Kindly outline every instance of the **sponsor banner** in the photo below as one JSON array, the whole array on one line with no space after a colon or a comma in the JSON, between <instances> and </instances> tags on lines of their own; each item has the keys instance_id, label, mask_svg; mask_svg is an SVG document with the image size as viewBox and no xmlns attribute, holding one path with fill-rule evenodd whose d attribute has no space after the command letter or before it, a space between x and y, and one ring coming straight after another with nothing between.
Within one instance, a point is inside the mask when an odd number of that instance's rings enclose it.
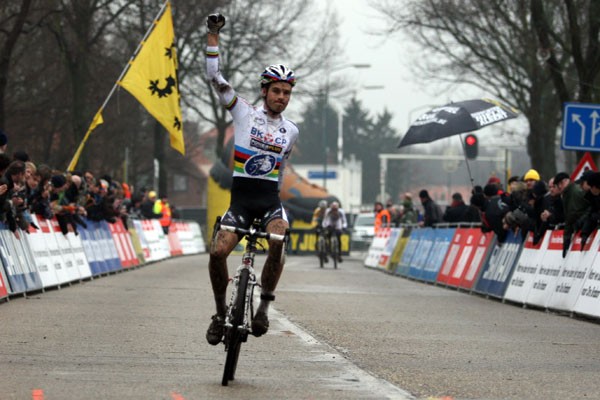
<instances>
[{"instance_id":1,"label":"sponsor banner","mask_svg":"<svg viewBox=\"0 0 600 400\"><path fill-rule=\"evenodd\" d=\"M402 234L398 240L393 252L391 258L387 271L391 273L395 272L397 268L410 237L411 232L413 228L411 226L407 226L402 228Z\"/></svg>"},{"instance_id":2,"label":"sponsor banner","mask_svg":"<svg viewBox=\"0 0 600 400\"><path fill-rule=\"evenodd\" d=\"M586 251L589 253L595 253L594 261L588 271L583 284L578 293L578 297L573 308L574 313L587 315L595 317L600 317L600 247L599 240L600 232L596 231L596 239L589 250Z\"/></svg>"},{"instance_id":3,"label":"sponsor banner","mask_svg":"<svg viewBox=\"0 0 600 400\"><path fill-rule=\"evenodd\" d=\"M551 231L547 231L544 236L543 240L540 240L535 246L533 243L533 232L529 232L518 260L503 299L518 303L525 303L541 264L544 255L548 247L551 235Z\"/></svg>"},{"instance_id":4,"label":"sponsor banner","mask_svg":"<svg viewBox=\"0 0 600 400\"><path fill-rule=\"evenodd\" d=\"M15 250L10 245L10 235L14 235L7 227L4 223L0 223L0 254L9 285L9 294L23 293L27 291L26 281L23 273L17 265Z\"/></svg>"},{"instance_id":5,"label":"sponsor banner","mask_svg":"<svg viewBox=\"0 0 600 400\"><path fill-rule=\"evenodd\" d=\"M402 228L391 228L388 239L386 244L378 260L376 267L383 270L388 271L391 262L391 258L395 248L396 248L398 241L402 234Z\"/></svg>"},{"instance_id":6,"label":"sponsor banner","mask_svg":"<svg viewBox=\"0 0 600 400\"><path fill-rule=\"evenodd\" d=\"M112 235L107 221L103 220L95 223L95 232L94 232L96 239L100 242L100 246L102 250L102 255L110 273L111 272L118 271L122 269L121 261Z\"/></svg>"},{"instance_id":7,"label":"sponsor banner","mask_svg":"<svg viewBox=\"0 0 600 400\"><path fill-rule=\"evenodd\" d=\"M104 259L100 245L96 238L94 233L95 229L95 222L87 219L85 220L87 227L80 227L78 230L86 258L88 261L92 276L97 276L108 272L108 267Z\"/></svg>"},{"instance_id":8,"label":"sponsor banner","mask_svg":"<svg viewBox=\"0 0 600 400\"><path fill-rule=\"evenodd\" d=\"M144 252L138 232L135 227L135 221L130 219L128 225L129 225L128 230L129 235L134 251L136 258L140 264L144 264L146 262L144 256Z\"/></svg>"},{"instance_id":9,"label":"sponsor banner","mask_svg":"<svg viewBox=\"0 0 600 400\"><path fill-rule=\"evenodd\" d=\"M522 246L522 242L520 233L515 235L513 231L509 231L506 240L501 244L494 244L489 258L483 268L474 290L479 293L501 298L503 297L511 275Z\"/></svg>"},{"instance_id":10,"label":"sponsor banner","mask_svg":"<svg viewBox=\"0 0 600 400\"><path fill-rule=\"evenodd\" d=\"M473 287L495 244L495 235L491 232L484 233L480 232L479 240L477 241L473 255L468 263L468 267L462 275L459 285L460 288L471 290Z\"/></svg>"},{"instance_id":11,"label":"sponsor banner","mask_svg":"<svg viewBox=\"0 0 600 400\"><path fill-rule=\"evenodd\" d=\"M388 241L391 234L391 228L382 228L376 233L370 246L366 257L364 262L364 266L374 268L378 266L380 256L381 256L384 251Z\"/></svg>"},{"instance_id":12,"label":"sponsor banner","mask_svg":"<svg viewBox=\"0 0 600 400\"><path fill-rule=\"evenodd\" d=\"M181 224L176 222L172 222L169 229L167 236L170 249L171 256L179 256L183 254L183 250L182 245L177 232L178 229Z\"/></svg>"},{"instance_id":13,"label":"sponsor banner","mask_svg":"<svg viewBox=\"0 0 600 400\"><path fill-rule=\"evenodd\" d=\"M163 230L159 220L155 219L150 220L152 225L152 229L155 231L158 238L157 250L159 254L159 259L162 260L166 259L170 257L170 249L168 240Z\"/></svg>"},{"instance_id":14,"label":"sponsor banner","mask_svg":"<svg viewBox=\"0 0 600 400\"><path fill-rule=\"evenodd\" d=\"M420 278L426 281L433 282L436 280L441 267L449 248L451 242L457 228L438 228L434 230L434 240L430 255L427 259L421 272Z\"/></svg>"},{"instance_id":15,"label":"sponsor banner","mask_svg":"<svg viewBox=\"0 0 600 400\"><path fill-rule=\"evenodd\" d=\"M43 288L44 284L42 280L36 264L35 259L28 242L26 240L28 233L18 228L19 236L19 240L13 235L12 240L21 265L21 269L24 273L27 290L37 290Z\"/></svg>"},{"instance_id":16,"label":"sponsor banner","mask_svg":"<svg viewBox=\"0 0 600 400\"><path fill-rule=\"evenodd\" d=\"M482 234L481 229L475 228L469 228L464 230L463 235L464 239L461 243L462 246L459 252L459 254L450 272L446 282L450 286L455 287L459 286L474 256L477 245Z\"/></svg>"},{"instance_id":17,"label":"sponsor banner","mask_svg":"<svg viewBox=\"0 0 600 400\"><path fill-rule=\"evenodd\" d=\"M54 240L60 253L60 257L62 258L69 281L69 282L76 281L81 279L70 244L68 240L61 230L57 219L54 217L48 221L53 233L53 239L49 239L50 241Z\"/></svg>"},{"instance_id":18,"label":"sponsor banner","mask_svg":"<svg viewBox=\"0 0 600 400\"><path fill-rule=\"evenodd\" d=\"M203 238L202 232L198 223L194 221L191 221L186 224L192 232L192 242L193 254L206 253L205 242ZM350 235L345 233L341 235L341 244L342 254L349 254L350 242Z\"/></svg>"},{"instance_id":19,"label":"sponsor banner","mask_svg":"<svg viewBox=\"0 0 600 400\"><path fill-rule=\"evenodd\" d=\"M415 279L421 279L421 273L425 266L429 257L434 244L435 232L433 228L428 227L426 228L421 228L422 232L421 239L415 251L415 255L412 259L409 267L409 271L408 276Z\"/></svg>"},{"instance_id":20,"label":"sponsor banner","mask_svg":"<svg viewBox=\"0 0 600 400\"><path fill-rule=\"evenodd\" d=\"M547 248L540 261L540 265L534 278L533 283L525 301L526 304L546 308L551 295L563 265L564 259L562 258L563 238L563 230L551 231L550 238Z\"/></svg>"},{"instance_id":21,"label":"sponsor banner","mask_svg":"<svg viewBox=\"0 0 600 400\"><path fill-rule=\"evenodd\" d=\"M475 229L469 228L457 228L453 237L449 245L448 251L447 251L436 279L438 283L443 283L448 284L451 272L454 270L463 251L468 237L468 233Z\"/></svg>"},{"instance_id":22,"label":"sponsor banner","mask_svg":"<svg viewBox=\"0 0 600 400\"><path fill-rule=\"evenodd\" d=\"M36 229L32 226L29 227L29 234L24 236L22 239L26 241L33 254L33 259L41 280L44 287L51 287L59 285L59 280L53 264L49 248L47 242L49 240L48 235L50 234L49 229L45 232L41 228L41 223L36 215L31 215L32 221L40 229ZM41 218L46 225L46 220Z\"/></svg>"},{"instance_id":23,"label":"sponsor banner","mask_svg":"<svg viewBox=\"0 0 600 400\"><path fill-rule=\"evenodd\" d=\"M595 231L587 240L583 248L580 234L576 235L570 250L564 260L563 267L551 293L551 296L548 302L547 308L566 311L573 311L574 308L583 286L597 256L600 243L600 235Z\"/></svg>"},{"instance_id":24,"label":"sponsor banner","mask_svg":"<svg viewBox=\"0 0 600 400\"><path fill-rule=\"evenodd\" d=\"M150 251L150 246L147 237L143 222L142 220L136 220L131 221L133 222L133 226L137 233L137 237L138 237L145 262L152 261Z\"/></svg>"},{"instance_id":25,"label":"sponsor banner","mask_svg":"<svg viewBox=\"0 0 600 400\"><path fill-rule=\"evenodd\" d=\"M50 255L50 259L51 267L56 274L59 286L61 284L71 282L70 277L66 269L65 261L62 257L62 254L54 237L53 229L50 220L44 218L38 215L37 217L38 225L43 235L46 246Z\"/></svg>"},{"instance_id":26,"label":"sponsor banner","mask_svg":"<svg viewBox=\"0 0 600 400\"><path fill-rule=\"evenodd\" d=\"M412 261L416 254L416 252L422 237L426 230L417 228L411 230L409 238L397 268L396 269L395 274L403 276L408 276L409 274L410 268Z\"/></svg>"},{"instance_id":27,"label":"sponsor banner","mask_svg":"<svg viewBox=\"0 0 600 400\"><path fill-rule=\"evenodd\" d=\"M290 242L287 250L290 254L301 255L316 255L316 245L317 237L316 232L312 229L290 229ZM186 231L190 232L182 240L184 250L184 254L192 254L205 253L206 250L199 225L196 222L187 224ZM349 247L350 237L348 233L342 233L341 238L341 249L342 255L348 255L350 251Z\"/></svg>"},{"instance_id":28,"label":"sponsor banner","mask_svg":"<svg viewBox=\"0 0 600 400\"><path fill-rule=\"evenodd\" d=\"M4 267L0 265L0 299L2 299L8 297L9 292L9 288L7 287L7 283L8 281L6 277L6 273ZM2 263L0 257L0 264Z\"/></svg>"},{"instance_id":29,"label":"sponsor banner","mask_svg":"<svg viewBox=\"0 0 600 400\"><path fill-rule=\"evenodd\" d=\"M82 241L81 235L79 234L81 226L78 227L77 234L69 224L68 228L68 232L66 236L70 246L75 264L76 267L79 273L80 279L86 279L92 277L92 272L86 256Z\"/></svg>"},{"instance_id":30,"label":"sponsor banner","mask_svg":"<svg viewBox=\"0 0 600 400\"><path fill-rule=\"evenodd\" d=\"M125 228L123 222L119 217L114 223L108 223L108 227L112 237L118 257L123 268L128 268L139 265L139 261L137 258L129 233Z\"/></svg>"}]
</instances>

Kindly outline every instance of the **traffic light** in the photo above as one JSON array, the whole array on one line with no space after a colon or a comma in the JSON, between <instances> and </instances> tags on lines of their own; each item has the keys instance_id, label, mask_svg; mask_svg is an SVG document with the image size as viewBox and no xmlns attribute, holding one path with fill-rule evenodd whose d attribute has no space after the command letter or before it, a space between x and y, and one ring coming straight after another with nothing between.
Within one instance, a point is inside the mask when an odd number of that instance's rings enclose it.
<instances>
[{"instance_id":1,"label":"traffic light","mask_svg":"<svg viewBox=\"0 0 600 400\"><path fill-rule=\"evenodd\" d=\"M478 152L478 137L473 134L469 134L465 137L464 141L465 155L467 159L473 159L477 158Z\"/></svg>"}]
</instances>

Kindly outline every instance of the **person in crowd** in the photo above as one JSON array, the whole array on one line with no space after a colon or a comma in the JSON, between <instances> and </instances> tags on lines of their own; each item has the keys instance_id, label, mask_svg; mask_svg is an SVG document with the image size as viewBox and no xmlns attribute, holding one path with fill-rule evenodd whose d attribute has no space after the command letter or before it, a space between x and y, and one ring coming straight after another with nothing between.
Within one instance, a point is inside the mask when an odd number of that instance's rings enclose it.
<instances>
[{"instance_id":1,"label":"person in crowd","mask_svg":"<svg viewBox=\"0 0 600 400\"><path fill-rule=\"evenodd\" d=\"M403 209L402 214L400 222L403 224L417 224L417 214L414 208L412 200L412 194L408 192L403 195L402 205Z\"/></svg>"},{"instance_id":2,"label":"person in crowd","mask_svg":"<svg viewBox=\"0 0 600 400\"><path fill-rule=\"evenodd\" d=\"M317 239L322 227L322 223L325 213L327 209L327 201L323 199L319 201L317 206L313 212L311 223L312 228L316 231L317 235Z\"/></svg>"},{"instance_id":3,"label":"person in crowd","mask_svg":"<svg viewBox=\"0 0 600 400\"><path fill-rule=\"evenodd\" d=\"M330 207L326 211L322 223L324 229L326 234L328 248L330 247L331 237L334 233L338 240L338 261L342 263L341 250L341 235L346 228L347 230L347 221L345 213L337 201L333 201Z\"/></svg>"},{"instance_id":4,"label":"person in crowd","mask_svg":"<svg viewBox=\"0 0 600 400\"><path fill-rule=\"evenodd\" d=\"M19 160L23 162L27 162L31 160L30 159L29 155L26 151L22 150L18 150L14 152L12 158L13 161Z\"/></svg>"},{"instance_id":5,"label":"person in crowd","mask_svg":"<svg viewBox=\"0 0 600 400\"><path fill-rule=\"evenodd\" d=\"M600 172L593 172L586 177L586 183L588 187L588 191L585 196L590 205L588 210L580 220L579 224L581 227L581 231L582 249L586 243L590 235L598 228L600 221Z\"/></svg>"},{"instance_id":6,"label":"person in crowd","mask_svg":"<svg viewBox=\"0 0 600 400\"><path fill-rule=\"evenodd\" d=\"M426 227L430 227L434 226L434 224L442 222L443 215L440 207L431 198L427 190L424 189L419 192L419 197L424 210L424 216L422 225Z\"/></svg>"},{"instance_id":7,"label":"person in crowd","mask_svg":"<svg viewBox=\"0 0 600 400\"><path fill-rule=\"evenodd\" d=\"M571 181L569 175L565 172L560 172L554 176L554 184L561 196L562 200L565 219L565 227L563 235L563 258L565 258L571 243L572 236L576 229L576 225L579 220L588 210L590 206L589 202L585 198L584 190L578 185Z\"/></svg>"},{"instance_id":8,"label":"person in crowd","mask_svg":"<svg viewBox=\"0 0 600 400\"><path fill-rule=\"evenodd\" d=\"M143 219L158 219L162 217L162 214L158 213L155 213L154 206L157 199L157 195L155 191L151 190L146 193L140 207L141 212Z\"/></svg>"},{"instance_id":9,"label":"person in crowd","mask_svg":"<svg viewBox=\"0 0 600 400\"><path fill-rule=\"evenodd\" d=\"M471 222L466 220L469 207L465 203L461 194L457 192L452 195L452 201L450 205L446 209L442 218L444 222L452 223Z\"/></svg>"},{"instance_id":10,"label":"person in crowd","mask_svg":"<svg viewBox=\"0 0 600 400\"><path fill-rule=\"evenodd\" d=\"M374 229L375 235L377 235L379 231L383 228L387 228L391 227L391 216L389 210L386 209L381 202L375 202L374 207L375 218Z\"/></svg>"},{"instance_id":11,"label":"person in crowd","mask_svg":"<svg viewBox=\"0 0 600 400\"><path fill-rule=\"evenodd\" d=\"M554 183L554 177L551 177L548 183L548 193L544 196L543 209L540 217L541 223L537 239L533 238L536 244L542 238L545 231L550 229L554 229L558 224L564 223L564 213L561 196L559 191Z\"/></svg>"},{"instance_id":12,"label":"person in crowd","mask_svg":"<svg viewBox=\"0 0 600 400\"><path fill-rule=\"evenodd\" d=\"M50 197L52 170L48 165L41 164L37 166L35 174L38 180L37 189L32 191L28 200L31 212L39 216L40 218L49 219L53 217L49 199Z\"/></svg>"},{"instance_id":13,"label":"person in crowd","mask_svg":"<svg viewBox=\"0 0 600 400\"><path fill-rule=\"evenodd\" d=\"M532 189L535 182L540 181L541 178L539 173L534 169L531 169L527 171L523 177L523 182L525 182L527 189L530 190Z\"/></svg>"},{"instance_id":14,"label":"person in crowd","mask_svg":"<svg viewBox=\"0 0 600 400\"><path fill-rule=\"evenodd\" d=\"M25 163L19 160L10 163L4 174L0 179L0 191L4 193L0 197L0 220L8 225L9 230L13 232L18 239L20 236L17 228L16 209L20 208L25 202L24 196L26 169ZM5 184L7 189L2 188Z\"/></svg>"},{"instance_id":15,"label":"person in crowd","mask_svg":"<svg viewBox=\"0 0 600 400\"><path fill-rule=\"evenodd\" d=\"M5 132L1 129L0 130L0 154L5 154L7 150L8 144L8 138Z\"/></svg>"},{"instance_id":16,"label":"person in crowd","mask_svg":"<svg viewBox=\"0 0 600 400\"><path fill-rule=\"evenodd\" d=\"M50 196L50 205L52 212L56 218L61 231L65 236L69 231L68 227L71 226L75 234L78 234L77 227L72 215L76 212L76 207L73 203L69 203L69 200L66 196L66 192L69 185L67 178L64 174L60 174L56 174L52 176L50 181L51 185Z\"/></svg>"},{"instance_id":17,"label":"person in crowd","mask_svg":"<svg viewBox=\"0 0 600 400\"><path fill-rule=\"evenodd\" d=\"M484 232L488 232L492 231L496 234L499 245L506 240L507 234L507 230L504 224L504 216L509 212L509 207L502 199L495 184L487 184L484 188L484 199L474 198L475 202L481 209L481 219L482 223L481 230Z\"/></svg>"},{"instance_id":18,"label":"person in crowd","mask_svg":"<svg viewBox=\"0 0 600 400\"><path fill-rule=\"evenodd\" d=\"M167 196L163 194L160 198L156 200L154 204L153 209L154 214L161 214L160 220L160 224L165 235L167 235L169 231L169 228L172 222L172 214L170 205Z\"/></svg>"},{"instance_id":19,"label":"person in crowd","mask_svg":"<svg viewBox=\"0 0 600 400\"><path fill-rule=\"evenodd\" d=\"M389 212L390 214L390 225L393 227L398 227L400 223L401 215L400 209L393 204L391 200L386 203L386 208Z\"/></svg>"},{"instance_id":20,"label":"person in crowd","mask_svg":"<svg viewBox=\"0 0 600 400\"><path fill-rule=\"evenodd\" d=\"M594 173L594 171L590 170L585 170L581 175L575 182L576 184L580 185L583 191L587 193L590 190L589 179Z\"/></svg>"}]
</instances>

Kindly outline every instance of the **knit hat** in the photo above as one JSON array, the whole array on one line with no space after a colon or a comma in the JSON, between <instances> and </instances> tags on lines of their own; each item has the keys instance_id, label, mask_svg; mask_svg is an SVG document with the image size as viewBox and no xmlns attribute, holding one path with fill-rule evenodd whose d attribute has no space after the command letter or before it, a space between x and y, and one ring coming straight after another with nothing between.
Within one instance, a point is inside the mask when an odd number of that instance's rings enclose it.
<instances>
[{"instance_id":1,"label":"knit hat","mask_svg":"<svg viewBox=\"0 0 600 400\"><path fill-rule=\"evenodd\" d=\"M3 146L7 144L8 143L8 139L6 134L0 128L0 146Z\"/></svg>"},{"instance_id":2,"label":"knit hat","mask_svg":"<svg viewBox=\"0 0 600 400\"><path fill-rule=\"evenodd\" d=\"M500 178L496 176L491 176L488 181L487 183L490 184L500 184L501 182Z\"/></svg>"},{"instance_id":3,"label":"knit hat","mask_svg":"<svg viewBox=\"0 0 600 400\"><path fill-rule=\"evenodd\" d=\"M524 181L531 180L539 181L540 180L540 176L538 172L536 171L537 170L531 169L527 171L523 178Z\"/></svg>"}]
</instances>

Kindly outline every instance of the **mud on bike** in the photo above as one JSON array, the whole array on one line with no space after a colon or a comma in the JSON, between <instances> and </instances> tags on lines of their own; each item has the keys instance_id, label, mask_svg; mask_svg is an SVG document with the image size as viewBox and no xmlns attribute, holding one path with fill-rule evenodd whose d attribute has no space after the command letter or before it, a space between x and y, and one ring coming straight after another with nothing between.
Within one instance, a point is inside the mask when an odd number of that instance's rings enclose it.
<instances>
[{"instance_id":1,"label":"mud on bike","mask_svg":"<svg viewBox=\"0 0 600 400\"><path fill-rule=\"evenodd\" d=\"M266 248L258 239L274 240L283 242L281 257L285 254L285 244L289 231L285 235L281 235L265 232L261 227L261 220L255 219L249 229L245 229L221 224L218 217L215 229L215 235L218 230L223 230L235 233L246 239L245 251L242 257L242 262L238 267L234 276L231 280L232 284L231 295L225 319L225 330L223 342L225 346L226 358L222 380L222 385L227 386L229 381L234 379L242 343L246 342L251 330L252 318L254 314L253 294L255 286L259 286L254 270L254 257L259 252L266 252Z\"/></svg>"}]
</instances>

